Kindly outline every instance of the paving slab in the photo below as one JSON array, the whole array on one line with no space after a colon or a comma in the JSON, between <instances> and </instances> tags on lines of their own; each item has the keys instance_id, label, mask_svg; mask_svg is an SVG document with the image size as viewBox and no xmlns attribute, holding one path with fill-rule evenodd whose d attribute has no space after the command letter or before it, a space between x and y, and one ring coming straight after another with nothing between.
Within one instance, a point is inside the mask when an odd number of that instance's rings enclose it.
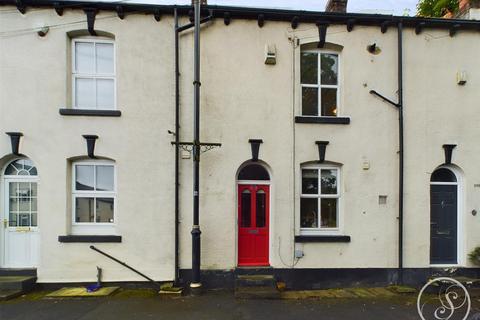
<instances>
[{"instance_id":1,"label":"paving slab","mask_svg":"<svg viewBox=\"0 0 480 320\"><path fill-rule=\"evenodd\" d=\"M61 298L84 297L106 297L111 295L117 291L120 287L103 287L97 290L98 291L88 292L86 288L82 287L65 287L46 295L46 298Z\"/></svg>"}]
</instances>

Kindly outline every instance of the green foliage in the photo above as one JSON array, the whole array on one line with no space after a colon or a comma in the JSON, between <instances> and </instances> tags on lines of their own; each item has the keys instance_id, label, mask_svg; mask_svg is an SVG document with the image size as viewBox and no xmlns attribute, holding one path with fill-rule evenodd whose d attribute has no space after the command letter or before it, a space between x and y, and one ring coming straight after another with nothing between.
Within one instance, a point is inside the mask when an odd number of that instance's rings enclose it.
<instances>
[{"instance_id":1,"label":"green foliage","mask_svg":"<svg viewBox=\"0 0 480 320\"><path fill-rule=\"evenodd\" d=\"M469 255L470 261L474 264L480 266L480 247L476 247Z\"/></svg>"},{"instance_id":2,"label":"green foliage","mask_svg":"<svg viewBox=\"0 0 480 320\"><path fill-rule=\"evenodd\" d=\"M444 16L448 12L454 13L458 10L459 4L459 0L419 0L417 7L417 15L424 17L440 17Z\"/></svg>"}]
</instances>

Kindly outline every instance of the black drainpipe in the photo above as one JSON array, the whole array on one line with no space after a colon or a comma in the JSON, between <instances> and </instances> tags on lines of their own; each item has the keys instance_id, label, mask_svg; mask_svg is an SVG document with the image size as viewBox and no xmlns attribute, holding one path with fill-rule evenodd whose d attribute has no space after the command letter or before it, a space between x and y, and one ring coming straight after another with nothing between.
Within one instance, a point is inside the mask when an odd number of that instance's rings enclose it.
<instances>
[{"instance_id":1,"label":"black drainpipe","mask_svg":"<svg viewBox=\"0 0 480 320\"><path fill-rule=\"evenodd\" d=\"M179 145L180 137L179 114L179 75L180 77L179 68L179 40L178 21L178 17L177 8L174 9L175 47L175 267L174 282L178 285L179 275Z\"/></svg>"},{"instance_id":2,"label":"black drainpipe","mask_svg":"<svg viewBox=\"0 0 480 320\"><path fill-rule=\"evenodd\" d=\"M399 283L403 285L403 249L404 219L404 147L404 134L403 111L403 24L401 20L398 23L398 95L399 127L399 240L398 264L399 272Z\"/></svg>"},{"instance_id":3,"label":"black drainpipe","mask_svg":"<svg viewBox=\"0 0 480 320\"><path fill-rule=\"evenodd\" d=\"M202 286L200 277L201 253L201 234L199 216L199 186L200 178L199 174L200 156L201 149L200 148L200 0L194 0L194 83L194 124L193 155L193 222L191 234L192 236L192 277L190 287L192 291L200 291Z\"/></svg>"}]
</instances>

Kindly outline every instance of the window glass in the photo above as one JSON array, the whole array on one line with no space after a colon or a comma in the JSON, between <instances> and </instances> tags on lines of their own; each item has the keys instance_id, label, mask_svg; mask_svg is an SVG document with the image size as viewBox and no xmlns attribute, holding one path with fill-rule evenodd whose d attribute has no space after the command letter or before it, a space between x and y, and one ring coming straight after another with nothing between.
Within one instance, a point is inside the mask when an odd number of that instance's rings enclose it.
<instances>
[{"instance_id":1,"label":"window glass","mask_svg":"<svg viewBox=\"0 0 480 320\"><path fill-rule=\"evenodd\" d=\"M27 175L36 176L37 174L37 170L32 161L28 159L19 159L10 163L5 170L5 175Z\"/></svg>"},{"instance_id":2,"label":"window glass","mask_svg":"<svg viewBox=\"0 0 480 320\"><path fill-rule=\"evenodd\" d=\"M256 227L259 228L265 227L266 223L266 195L264 191L263 190L259 190L256 194Z\"/></svg>"},{"instance_id":3,"label":"window glass","mask_svg":"<svg viewBox=\"0 0 480 320\"><path fill-rule=\"evenodd\" d=\"M30 215L29 213L21 212L23 213L19 213L18 218L18 222L17 226L24 227L29 227L30 225Z\"/></svg>"},{"instance_id":4,"label":"window glass","mask_svg":"<svg viewBox=\"0 0 480 320\"><path fill-rule=\"evenodd\" d=\"M97 79L96 82L97 107L99 107L102 109L113 109L114 105L114 79Z\"/></svg>"},{"instance_id":5,"label":"window glass","mask_svg":"<svg viewBox=\"0 0 480 320\"><path fill-rule=\"evenodd\" d=\"M317 116L318 114L318 88L304 87L302 89L302 114L308 116Z\"/></svg>"},{"instance_id":6,"label":"window glass","mask_svg":"<svg viewBox=\"0 0 480 320\"><path fill-rule=\"evenodd\" d=\"M113 43L96 43L95 48L96 46L96 61L97 73L110 74L114 73L114 62L113 58L114 54Z\"/></svg>"},{"instance_id":7,"label":"window glass","mask_svg":"<svg viewBox=\"0 0 480 320\"><path fill-rule=\"evenodd\" d=\"M94 168L96 168L96 190L99 191L113 191L114 189L114 167L110 165L98 165Z\"/></svg>"},{"instance_id":8,"label":"window glass","mask_svg":"<svg viewBox=\"0 0 480 320\"><path fill-rule=\"evenodd\" d=\"M75 66L76 72L85 73L94 73L95 69L94 50L94 42L75 42Z\"/></svg>"},{"instance_id":9,"label":"window glass","mask_svg":"<svg viewBox=\"0 0 480 320\"><path fill-rule=\"evenodd\" d=\"M81 41L75 41L73 56L75 64L72 71L73 92L73 107L80 109L90 109L111 110L115 108L115 66L114 43L99 39L92 41L87 40Z\"/></svg>"},{"instance_id":10,"label":"window glass","mask_svg":"<svg viewBox=\"0 0 480 320\"><path fill-rule=\"evenodd\" d=\"M304 52L301 55L301 84L317 84L318 80L318 53Z\"/></svg>"},{"instance_id":11,"label":"window glass","mask_svg":"<svg viewBox=\"0 0 480 320\"><path fill-rule=\"evenodd\" d=\"M113 223L114 213L114 199L112 198L97 198L95 199L96 203L96 222L99 223Z\"/></svg>"},{"instance_id":12,"label":"window glass","mask_svg":"<svg viewBox=\"0 0 480 320\"><path fill-rule=\"evenodd\" d=\"M94 198L76 198L75 207L75 222L80 223L84 223L93 222L94 220Z\"/></svg>"},{"instance_id":13,"label":"window glass","mask_svg":"<svg viewBox=\"0 0 480 320\"><path fill-rule=\"evenodd\" d=\"M314 169L303 169L302 172L302 194L318 194L318 170Z\"/></svg>"},{"instance_id":14,"label":"window glass","mask_svg":"<svg viewBox=\"0 0 480 320\"><path fill-rule=\"evenodd\" d=\"M241 195L241 227L242 227L246 228L251 227L251 194L249 190L244 190Z\"/></svg>"},{"instance_id":15,"label":"window glass","mask_svg":"<svg viewBox=\"0 0 480 320\"><path fill-rule=\"evenodd\" d=\"M76 165L75 167L76 175L75 173L76 179L76 181L75 186L76 190L94 190L94 166L90 165Z\"/></svg>"},{"instance_id":16,"label":"window glass","mask_svg":"<svg viewBox=\"0 0 480 320\"><path fill-rule=\"evenodd\" d=\"M320 52L301 52L301 69L300 73L302 94L302 115L307 116L337 116L338 110L338 100L337 98L339 90L339 58L338 54L332 53L324 53Z\"/></svg>"},{"instance_id":17,"label":"window glass","mask_svg":"<svg viewBox=\"0 0 480 320\"><path fill-rule=\"evenodd\" d=\"M75 190L72 192L75 199L74 220L77 223L113 223L115 219L115 169L114 165L105 164L101 163L97 164L75 164L74 167L76 179L75 184Z\"/></svg>"},{"instance_id":18,"label":"window glass","mask_svg":"<svg viewBox=\"0 0 480 320\"><path fill-rule=\"evenodd\" d=\"M36 196L37 182L10 182L8 185L9 193L8 205L9 227L31 227L37 226L36 212L37 210L37 200ZM35 194L31 191L35 188Z\"/></svg>"},{"instance_id":19,"label":"window glass","mask_svg":"<svg viewBox=\"0 0 480 320\"><path fill-rule=\"evenodd\" d=\"M261 165L253 163L249 164L240 170L238 177L238 180L270 180L269 174L267 170Z\"/></svg>"},{"instance_id":20,"label":"window glass","mask_svg":"<svg viewBox=\"0 0 480 320\"><path fill-rule=\"evenodd\" d=\"M336 116L337 114L337 89L327 88L322 88L321 91L321 100L322 112L322 116Z\"/></svg>"},{"instance_id":21,"label":"window glass","mask_svg":"<svg viewBox=\"0 0 480 320\"><path fill-rule=\"evenodd\" d=\"M455 174L450 170L446 168L441 168L434 171L431 176L431 182L457 182L457 180Z\"/></svg>"},{"instance_id":22,"label":"window glass","mask_svg":"<svg viewBox=\"0 0 480 320\"><path fill-rule=\"evenodd\" d=\"M75 82L76 107L80 108L87 109L95 108L96 103L95 98L95 79L77 78L76 77Z\"/></svg>"},{"instance_id":23,"label":"window glass","mask_svg":"<svg viewBox=\"0 0 480 320\"><path fill-rule=\"evenodd\" d=\"M306 168L302 169L302 191L300 201L300 224L302 229L308 231L316 230L321 231L324 229L339 229L338 216L338 203L340 198L338 182L338 176L339 170L334 168L325 168L319 167L318 169L314 168Z\"/></svg>"},{"instance_id":24,"label":"window glass","mask_svg":"<svg viewBox=\"0 0 480 320\"><path fill-rule=\"evenodd\" d=\"M337 170L323 169L321 171L321 193L324 194L337 194Z\"/></svg>"},{"instance_id":25,"label":"window glass","mask_svg":"<svg viewBox=\"0 0 480 320\"><path fill-rule=\"evenodd\" d=\"M301 201L301 227L304 228L317 228L318 226L318 199L316 198L302 198Z\"/></svg>"},{"instance_id":26,"label":"window glass","mask_svg":"<svg viewBox=\"0 0 480 320\"><path fill-rule=\"evenodd\" d=\"M321 227L324 228L334 228L338 227L337 220L337 199L333 198L322 198L321 201Z\"/></svg>"},{"instance_id":27,"label":"window glass","mask_svg":"<svg viewBox=\"0 0 480 320\"><path fill-rule=\"evenodd\" d=\"M321 54L321 85L337 85L338 79L338 55L334 54Z\"/></svg>"}]
</instances>

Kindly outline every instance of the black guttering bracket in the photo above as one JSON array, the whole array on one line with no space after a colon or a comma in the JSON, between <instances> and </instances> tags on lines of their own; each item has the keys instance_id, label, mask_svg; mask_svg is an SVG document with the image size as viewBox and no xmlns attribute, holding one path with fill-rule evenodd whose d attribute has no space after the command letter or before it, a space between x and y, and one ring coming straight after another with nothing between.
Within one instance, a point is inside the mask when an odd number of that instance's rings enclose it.
<instances>
[{"instance_id":1,"label":"black guttering bracket","mask_svg":"<svg viewBox=\"0 0 480 320\"><path fill-rule=\"evenodd\" d=\"M116 235L66 235L62 236L58 236L58 242L65 243L121 243L122 241L122 236Z\"/></svg>"},{"instance_id":2,"label":"black guttering bracket","mask_svg":"<svg viewBox=\"0 0 480 320\"><path fill-rule=\"evenodd\" d=\"M188 23L188 24L181 26L179 26L176 28L177 32L181 32L189 29L194 27L194 23ZM202 24L212 20L214 18L213 13L214 12L210 11L210 15L200 20L200 24Z\"/></svg>"},{"instance_id":3,"label":"black guttering bracket","mask_svg":"<svg viewBox=\"0 0 480 320\"><path fill-rule=\"evenodd\" d=\"M121 111L117 110L104 110L84 109L60 108L62 109L59 109L59 114L65 116L91 116L112 117L120 117L121 115Z\"/></svg>"},{"instance_id":4,"label":"black guttering bracket","mask_svg":"<svg viewBox=\"0 0 480 320\"><path fill-rule=\"evenodd\" d=\"M348 117L322 117L302 116L296 116L295 118L295 122L297 123L301 123L322 124L337 124L346 125L350 124L350 118Z\"/></svg>"},{"instance_id":5,"label":"black guttering bracket","mask_svg":"<svg viewBox=\"0 0 480 320\"><path fill-rule=\"evenodd\" d=\"M298 243L347 243L351 242L351 237L346 235L302 235L298 236L295 236L295 242Z\"/></svg>"},{"instance_id":6,"label":"black guttering bracket","mask_svg":"<svg viewBox=\"0 0 480 320\"><path fill-rule=\"evenodd\" d=\"M226 12L233 19L239 19L258 20L259 14L263 14L264 21L283 21L291 23L296 27L300 23L315 23L319 20L325 20L332 24L342 24L347 25L351 19L355 19L355 25L370 26L380 26L384 32L390 26L396 26L400 21L404 27L414 28L420 23L425 22L424 28L443 29L452 30L452 33L462 30L480 31L480 21L471 20L449 19L414 17L372 14L346 13L336 13L294 10L226 6L208 5L202 7L207 10L211 11L213 18L223 19ZM118 2L102 2L74 1L26 0L22 0L20 8L35 7L49 7L53 9L56 7L77 9L90 8L94 8L98 10L117 11ZM173 15L173 10L177 7L178 15L187 16L192 7L189 5L162 5L127 3L122 3L121 5L126 15L127 13L167 14ZM17 6L19 0L0 0L0 5L8 5Z\"/></svg>"}]
</instances>

